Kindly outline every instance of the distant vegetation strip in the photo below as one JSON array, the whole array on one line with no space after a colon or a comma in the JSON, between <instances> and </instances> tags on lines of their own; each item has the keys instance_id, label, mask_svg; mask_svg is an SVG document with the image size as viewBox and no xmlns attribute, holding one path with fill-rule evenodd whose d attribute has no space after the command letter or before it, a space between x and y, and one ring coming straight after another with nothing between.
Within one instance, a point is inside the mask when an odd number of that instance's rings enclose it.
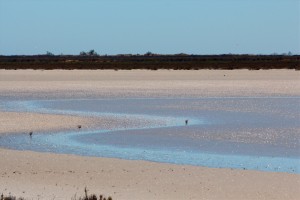
<instances>
[{"instance_id":1,"label":"distant vegetation strip","mask_svg":"<svg viewBox=\"0 0 300 200\"><path fill-rule=\"evenodd\" d=\"M48 53L45 55L21 56L0 56L0 69L6 69L10 70L19 69L44 69L48 70L57 69L64 69L68 70L77 69L107 69L120 70L143 69L155 70L162 69L187 70L212 69L226 69L230 70L235 69L247 69L251 70L268 69L291 69L300 70L300 55L234 55L230 54L222 55L189 55L185 54L167 55L161 55L149 53L142 55L123 54L114 56L93 54L94 53L82 53L79 55L55 55Z\"/></svg>"}]
</instances>

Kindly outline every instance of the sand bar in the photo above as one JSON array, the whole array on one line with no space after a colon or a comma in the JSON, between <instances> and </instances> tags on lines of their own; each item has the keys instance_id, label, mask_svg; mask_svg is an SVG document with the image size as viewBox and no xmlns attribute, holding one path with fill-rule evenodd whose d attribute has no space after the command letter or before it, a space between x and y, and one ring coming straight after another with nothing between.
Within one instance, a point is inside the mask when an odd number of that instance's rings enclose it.
<instances>
[{"instance_id":1,"label":"sand bar","mask_svg":"<svg viewBox=\"0 0 300 200\"><path fill-rule=\"evenodd\" d=\"M290 70L260 70L256 71L242 70L209 70L187 71L161 70L156 71L136 70L123 71L101 70L90 71L86 70L74 70L70 71L54 70L47 71L27 70L20 70L14 71L4 70L0 70L0 97L5 98L13 96L19 98L41 98L45 99L52 98L82 98L139 97L184 97L243 96L296 96L300 94L300 85L299 83L300 71Z\"/></svg>"}]
</instances>

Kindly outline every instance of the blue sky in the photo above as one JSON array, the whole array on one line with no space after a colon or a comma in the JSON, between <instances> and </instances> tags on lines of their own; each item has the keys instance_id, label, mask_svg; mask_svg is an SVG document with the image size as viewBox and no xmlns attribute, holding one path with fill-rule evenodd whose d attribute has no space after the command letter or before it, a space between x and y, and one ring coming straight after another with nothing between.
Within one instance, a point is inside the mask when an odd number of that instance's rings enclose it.
<instances>
[{"instance_id":1,"label":"blue sky","mask_svg":"<svg viewBox=\"0 0 300 200\"><path fill-rule=\"evenodd\" d=\"M246 53L257 54L286 53L290 51L296 54L300 54L300 0L0 0L0 54L4 55L27 54L42 54L48 51L58 54L77 54L81 51L87 51L93 48L100 54L138 53L142 54L148 51L165 54L181 53L200 54Z\"/></svg>"}]
</instances>

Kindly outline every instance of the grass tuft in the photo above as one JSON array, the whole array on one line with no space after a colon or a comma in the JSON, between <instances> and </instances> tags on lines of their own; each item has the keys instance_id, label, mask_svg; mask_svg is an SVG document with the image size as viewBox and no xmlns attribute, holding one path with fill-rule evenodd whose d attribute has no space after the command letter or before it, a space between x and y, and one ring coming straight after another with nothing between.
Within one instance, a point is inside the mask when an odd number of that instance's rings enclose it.
<instances>
[{"instance_id":1,"label":"grass tuft","mask_svg":"<svg viewBox=\"0 0 300 200\"><path fill-rule=\"evenodd\" d=\"M84 197L74 198L71 199L74 200L114 200L110 196L106 198L106 197L103 196L105 195L99 195L99 199L96 194L93 194L89 195L88 192L87 187L85 187L84 192ZM5 196L2 194L1 193L0 200L25 200L25 198L21 197L18 198L14 196L8 195L10 196Z\"/></svg>"}]
</instances>

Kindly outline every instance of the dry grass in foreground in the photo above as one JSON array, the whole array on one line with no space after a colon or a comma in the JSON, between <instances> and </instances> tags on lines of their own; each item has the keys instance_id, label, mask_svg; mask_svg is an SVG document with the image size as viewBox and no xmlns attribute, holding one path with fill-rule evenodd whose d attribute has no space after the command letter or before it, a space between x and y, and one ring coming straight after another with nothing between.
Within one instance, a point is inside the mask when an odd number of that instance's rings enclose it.
<instances>
[{"instance_id":1,"label":"dry grass in foreground","mask_svg":"<svg viewBox=\"0 0 300 200\"><path fill-rule=\"evenodd\" d=\"M78 199L75 195L72 199L71 197L71 200L114 200L110 196L106 198L106 197L103 196L105 195L99 195L99 198L97 195L93 194L89 195L88 192L87 188L84 189L85 194L84 197L79 197ZM7 196L4 196L3 193L0 197L0 200L26 200L25 198L21 197L17 198L17 197L11 195Z\"/></svg>"}]
</instances>

